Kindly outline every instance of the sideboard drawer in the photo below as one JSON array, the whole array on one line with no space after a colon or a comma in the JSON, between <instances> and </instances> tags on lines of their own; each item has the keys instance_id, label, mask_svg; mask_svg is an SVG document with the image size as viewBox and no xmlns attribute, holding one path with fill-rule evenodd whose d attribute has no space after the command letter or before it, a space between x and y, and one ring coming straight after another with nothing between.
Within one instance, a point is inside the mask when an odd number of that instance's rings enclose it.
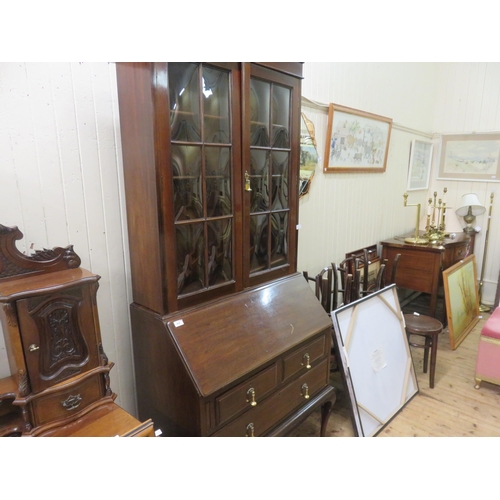
<instances>
[{"instance_id":1,"label":"sideboard drawer","mask_svg":"<svg viewBox=\"0 0 500 500\"><path fill-rule=\"evenodd\" d=\"M310 369L313 363L325 355L325 338L324 336L302 347L294 352L289 356L284 358L283 363L283 381L288 379L303 369Z\"/></svg>"},{"instance_id":2,"label":"sideboard drawer","mask_svg":"<svg viewBox=\"0 0 500 500\"><path fill-rule=\"evenodd\" d=\"M216 412L217 424L220 424L231 418L244 409L254 407L277 386L277 366L275 364L270 367L257 374L256 376L244 382L216 399Z\"/></svg>"},{"instance_id":3,"label":"sideboard drawer","mask_svg":"<svg viewBox=\"0 0 500 500\"><path fill-rule=\"evenodd\" d=\"M215 437L253 437L264 435L276 423L284 418L296 408L312 397L328 384L329 374L329 360L326 358L317 365L259 404L255 406L214 434Z\"/></svg>"},{"instance_id":4,"label":"sideboard drawer","mask_svg":"<svg viewBox=\"0 0 500 500\"><path fill-rule=\"evenodd\" d=\"M84 409L104 396L104 389L102 383L102 374L96 374L68 388L34 399L32 403L35 427L51 421L65 418L77 413Z\"/></svg>"}]
</instances>

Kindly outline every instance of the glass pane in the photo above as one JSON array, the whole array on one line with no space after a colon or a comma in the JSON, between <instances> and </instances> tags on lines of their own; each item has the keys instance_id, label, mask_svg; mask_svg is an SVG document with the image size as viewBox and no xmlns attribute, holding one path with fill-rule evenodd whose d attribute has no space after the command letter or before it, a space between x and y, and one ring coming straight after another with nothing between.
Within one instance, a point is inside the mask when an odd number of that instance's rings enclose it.
<instances>
[{"instance_id":1,"label":"glass pane","mask_svg":"<svg viewBox=\"0 0 500 500\"><path fill-rule=\"evenodd\" d=\"M250 142L251 146L261 146L268 147L270 143L269 137L270 137L269 127L270 119L270 84L256 79L251 79L250 86L250 118L251 122L250 133L251 133Z\"/></svg>"},{"instance_id":2,"label":"glass pane","mask_svg":"<svg viewBox=\"0 0 500 500\"><path fill-rule=\"evenodd\" d=\"M203 217L203 207L201 173L201 147L197 146L172 146L172 161L171 166L173 174L174 192L174 212L176 221L183 220L194 219Z\"/></svg>"},{"instance_id":3,"label":"glass pane","mask_svg":"<svg viewBox=\"0 0 500 500\"><path fill-rule=\"evenodd\" d=\"M172 141L180 141L199 142L201 138L199 99L199 91L198 64L190 63L169 63L168 75L169 85L170 107L170 120Z\"/></svg>"},{"instance_id":4,"label":"glass pane","mask_svg":"<svg viewBox=\"0 0 500 500\"><path fill-rule=\"evenodd\" d=\"M276 85L274 85L273 90L273 147L284 148L290 148L289 132L290 112L290 89Z\"/></svg>"},{"instance_id":5,"label":"glass pane","mask_svg":"<svg viewBox=\"0 0 500 500\"><path fill-rule=\"evenodd\" d=\"M206 175L206 188L207 210L207 217L212 217L232 214L231 181L230 149L222 147L205 147Z\"/></svg>"},{"instance_id":6,"label":"glass pane","mask_svg":"<svg viewBox=\"0 0 500 500\"><path fill-rule=\"evenodd\" d=\"M288 174L289 170L288 166L289 160L289 152L272 152L272 198L271 205L273 210L285 209L289 207L288 190Z\"/></svg>"},{"instance_id":7,"label":"glass pane","mask_svg":"<svg viewBox=\"0 0 500 500\"><path fill-rule=\"evenodd\" d=\"M208 223L208 264L209 286L211 286L232 280L232 219L224 219L222 220L212 221Z\"/></svg>"},{"instance_id":8,"label":"glass pane","mask_svg":"<svg viewBox=\"0 0 500 500\"><path fill-rule=\"evenodd\" d=\"M229 73L207 67L203 67L202 88L204 99L204 121L205 143L222 143L227 144L231 142L230 137L229 105Z\"/></svg>"},{"instance_id":9,"label":"glass pane","mask_svg":"<svg viewBox=\"0 0 500 500\"><path fill-rule=\"evenodd\" d=\"M187 223L189 224L176 225L177 270L177 287L179 295L189 293L204 288L205 276L204 253L204 242L203 223Z\"/></svg>"},{"instance_id":10,"label":"glass pane","mask_svg":"<svg viewBox=\"0 0 500 500\"><path fill-rule=\"evenodd\" d=\"M250 185L252 190L251 193L251 204L250 213L264 211L269 210L269 188L268 184L269 180L269 152L264 150L251 150L250 161Z\"/></svg>"},{"instance_id":11,"label":"glass pane","mask_svg":"<svg viewBox=\"0 0 500 500\"><path fill-rule=\"evenodd\" d=\"M264 214L250 217L250 272L254 272L265 269L268 269L268 250L267 246L268 238L268 215Z\"/></svg>"},{"instance_id":12,"label":"glass pane","mask_svg":"<svg viewBox=\"0 0 500 500\"><path fill-rule=\"evenodd\" d=\"M288 245L287 231L288 225L288 211L284 212L273 213L271 216L271 267L276 267L287 263Z\"/></svg>"}]
</instances>

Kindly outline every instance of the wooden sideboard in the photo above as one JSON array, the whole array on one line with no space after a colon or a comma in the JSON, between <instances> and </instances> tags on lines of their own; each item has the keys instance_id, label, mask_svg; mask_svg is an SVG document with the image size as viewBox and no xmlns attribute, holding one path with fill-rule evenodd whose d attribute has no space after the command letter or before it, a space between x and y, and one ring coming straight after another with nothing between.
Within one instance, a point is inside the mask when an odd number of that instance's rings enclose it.
<instances>
[{"instance_id":1,"label":"wooden sideboard","mask_svg":"<svg viewBox=\"0 0 500 500\"><path fill-rule=\"evenodd\" d=\"M102 346L96 298L99 276L79 267L80 259L74 252L72 247L47 249L26 257L16 247L14 242L23 236L17 227L7 227L0 224L0 322L4 335L10 375L0 379L0 436L35 436L154 435L153 425L150 420L145 426L114 403L116 396L111 389L109 373L114 364L108 360Z\"/></svg>"},{"instance_id":2,"label":"wooden sideboard","mask_svg":"<svg viewBox=\"0 0 500 500\"><path fill-rule=\"evenodd\" d=\"M396 275L396 283L397 287L430 294L430 307L429 314L435 318L439 287L442 282L442 271L473 253L474 247L474 236L470 237L464 233L458 233L454 239L446 238L442 244L436 245L429 244L420 245L405 243L405 238L413 235L406 235L386 240L381 242L382 250L382 260L387 259L386 272L390 277L392 270L392 264L396 255L401 253Z\"/></svg>"}]
</instances>

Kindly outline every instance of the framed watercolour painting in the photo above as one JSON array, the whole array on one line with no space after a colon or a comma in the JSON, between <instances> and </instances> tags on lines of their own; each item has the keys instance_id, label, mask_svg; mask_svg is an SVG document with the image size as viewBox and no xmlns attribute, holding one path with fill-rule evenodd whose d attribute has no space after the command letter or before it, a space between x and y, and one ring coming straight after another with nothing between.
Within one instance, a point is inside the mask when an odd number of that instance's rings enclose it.
<instances>
[{"instance_id":1,"label":"framed watercolour painting","mask_svg":"<svg viewBox=\"0 0 500 500\"><path fill-rule=\"evenodd\" d=\"M385 172L392 125L392 119L331 103L329 109L327 136L324 161L324 173L341 172Z\"/></svg>"},{"instance_id":2,"label":"framed watercolour painting","mask_svg":"<svg viewBox=\"0 0 500 500\"><path fill-rule=\"evenodd\" d=\"M441 146L438 179L445 179L471 181L500 182L500 134L496 133L488 133L486 134L477 134L443 135L441 141Z\"/></svg>"},{"instance_id":3,"label":"framed watercolour painting","mask_svg":"<svg viewBox=\"0 0 500 500\"><path fill-rule=\"evenodd\" d=\"M411 149L409 166L407 191L428 189L432 158L433 144L430 142L418 140L413 140L411 144Z\"/></svg>"},{"instance_id":4,"label":"framed watercolour painting","mask_svg":"<svg viewBox=\"0 0 500 500\"><path fill-rule=\"evenodd\" d=\"M443 271L443 279L450 344L452 350L456 349L469 333L479 320L479 304L475 256L471 255Z\"/></svg>"}]
</instances>

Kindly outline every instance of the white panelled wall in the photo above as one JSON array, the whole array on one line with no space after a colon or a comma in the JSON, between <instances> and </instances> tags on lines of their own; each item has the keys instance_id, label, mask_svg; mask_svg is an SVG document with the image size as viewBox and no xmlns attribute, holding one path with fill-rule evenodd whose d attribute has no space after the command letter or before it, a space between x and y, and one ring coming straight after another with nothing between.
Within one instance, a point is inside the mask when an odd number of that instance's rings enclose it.
<instances>
[{"instance_id":1,"label":"white panelled wall","mask_svg":"<svg viewBox=\"0 0 500 500\"><path fill-rule=\"evenodd\" d=\"M111 386L118 395L117 402L134 415L136 410L129 310L131 295L115 68L113 63L0 63L0 224L19 227L26 237L17 244L20 251L71 245L82 260L82 266L101 276L98 303L104 350L115 366L111 372ZM320 156L324 157L328 103L332 102L389 117L394 120L386 173L323 174L321 166L316 171L309 194L300 201L299 271L306 270L312 275L333 261L340 262L346 253L414 229L416 214L414 208L403 208L403 195L405 191L411 139L430 139L439 133L500 131L500 63L330 63L304 63L303 97L316 102L302 109L315 124ZM475 192L486 206L494 183L446 182L435 180L437 153L436 147L429 191L411 191L408 202L425 204L429 194L446 186L448 206L455 206L465 192ZM500 188L493 212L483 294L483 302L492 302L499 269L500 237ZM0 336L0 377L9 374L5 348ZM477 235L476 254L480 270L485 230ZM449 220L459 230L463 224L450 213ZM486 214L477 219L477 225L486 228Z\"/></svg>"},{"instance_id":2,"label":"white panelled wall","mask_svg":"<svg viewBox=\"0 0 500 500\"><path fill-rule=\"evenodd\" d=\"M340 63L316 62L305 63L302 95L309 103L303 106L303 112L314 122L320 163L316 170L309 193L300 201L299 270L307 270L311 276L332 262L339 262L345 258L345 253L378 243L382 240L414 230L416 221L416 207L403 207L403 195L406 190L410 147L412 139L429 140L435 144L429 189L409 192L408 204L419 203L426 208L428 199L436 191L440 198L446 186L447 229L460 232L466 224L453 213L463 194L474 191L487 209L484 215L478 217L475 224L483 229L476 236L475 251L479 278L481 269L488 212L491 191L498 187L493 206L484 276L483 303L489 304L493 302L500 264L500 183L449 181L437 180L440 134L480 132L500 132L500 63ZM394 120L387 165L386 173L322 173L328 113L327 105L331 102L388 117ZM425 215L423 215L420 228L425 227Z\"/></svg>"},{"instance_id":3,"label":"white panelled wall","mask_svg":"<svg viewBox=\"0 0 500 500\"><path fill-rule=\"evenodd\" d=\"M18 249L29 254L30 250L72 245L82 261L81 266L101 276L97 297L104 352L115 365L111 372L111 387L118 395L117 402L130 412L136 412L135 393L128 305L131 301L123 180L115 66L107 63L0 63L0 224L19 227L25 236L18 244ZM3 342L0 346L0 376L5 376L8 369Z\"/></svg>"}]
</instances>

